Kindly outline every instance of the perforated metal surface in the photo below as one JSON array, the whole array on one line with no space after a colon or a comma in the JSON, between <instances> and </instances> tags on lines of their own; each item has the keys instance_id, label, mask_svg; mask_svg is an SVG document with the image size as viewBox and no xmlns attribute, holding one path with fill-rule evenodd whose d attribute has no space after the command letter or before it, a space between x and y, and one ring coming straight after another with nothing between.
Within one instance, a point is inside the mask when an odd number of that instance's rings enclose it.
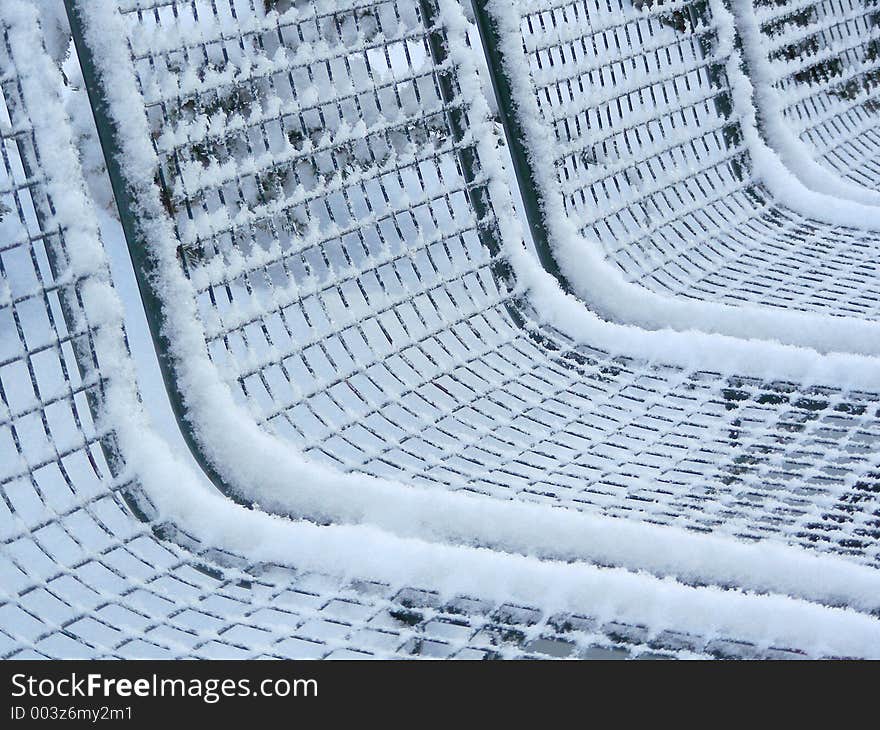
<instances>
[{"instance_id":1,"label":"perforated metal surface","mask_svg":"<svg viewBox=\"0 0 880 730\"><path fill-rule=\"evenodd\" d=\"M875 454L878 435L877 395L735 379L624 358L573 343L556 331L526 334L520 322L533 319L525 301L510 298L492 242L499 235L488 212L481 237L467 197L463 155L480 165L469 143L456 141L454 110L462 104L455 77L432 59L429 34L416 7L388 2L345 6L301 3L281 17L245 3L141 3L124 4L139 85L162 166L163 199L181 240L181 260L196 290L208 349L221 375L263 428L313 458L344 470L446 489L463 490L754 538L770 537L877 562ZM488 133L484 120L470 118L473 136ZM181 48L177 38L200 38Z\"/></svg>"},{"instance_id":2,"label":"perforated metal surface","mask_svg":"<svg viewBox=\"0 0 880 730\"><path fill-rule=\"evenodd\" d=\"M576 344L557 331L527 332L520 325L533 317L526 300L508 295L509 279L491 212L479 228L471 206L489 201L465 194L481 170L454 110L462 106L448 63L436 64L418 11L385 2L346 11L302 2L298 21L244 34L246 23L260 23L261 7L240 2L234 22L222 3L142 3L127 15L146 106L163 161L165 204L179 226L181 262L197 290L208 349L230 387L269 433L336 467L445 488L471 490L752 537L767 536L846 554L858 562L877 564L877 395L721 376L624 358ZM302 572L202 545L181 526L154 521L154 511L114 445L113 430L96 429L86 395L100 409L107 365L96 356L95 339L122 334L118 321L90 324L95 309L79 295L89 284L108 280L102 255L66 278L71 219L53 205L52 191L78 184L44 163L46 149L72 146L63 124L49 136L35 136L18 60L39 50L39 38L9 21L0 7L3 110L0 251L0 656L330 657L408 655L472 657L652 655L797 656L790 652L725 640L708 640L465 598L444 601L430 591ZM217 95L222 79L186 72L215 57L222 73L246 67L241 56L262 62L273 38L301 47L309 36L321 60L250 68L232 96ZM217 213L210 235L188 236L186 227L206 213ZM370 125L349 134L334 120L355 113ZM160 42L177 51L140 54L136 43ZM41 83L57 92L61 80L47 72ZM360 34L346 47L346 28L361 26ZM485 131L482 119L466 119L474 134ZM295 96L282 85L301 79ZM190 89L178 97L176 76ZM355 69L369 61L369 80Z\"/></svg>"},{"instance_id":3,"label":"perforated metal surface","mask_svg":"<svg viewBox=\"0 0 880 730\"><path fill-rule=\"evenodd\" d=\"M656 292L695 300L877 319L880 290L876 234L817 222L782 206L753 175L750 152L744 142L742 124L751 103L731 91L727 67L735 38L728 27L718 25L706 1L666 3L580 0L527 0L510 4L521 9L523 42L542 120L553 129L557 143L540 165L554 166L559 188L547 193L560 195L574 224L626 278Z\"/></svg>"},{"instance_id":4,"label":"perforated metal surface","mask_svg":"<svg viewBox=\"0 0 880 730\"><path fill-rule=\"evenodd\" d=\"M15 0L0 9L0 325L0 658L309 657L426 656L468 658L535 656L629 656L640 652L658 656L704 650L723 656L756 649L724 641L707 642L685 637L648 637L644 629L572 616L549 616L528 608L467 598L443 599L429 591L297 571L295 566L260 565L243 556L200 544L179 526L154 521L151 507L114 446L114 432L96 427L91 405L100 408L108 381L97 340L122 342L121 324L95 308L82 293L109 280L102 252L81 236L94 222L70 217L76 208L56 207L56 193L65 204L78 199L81 180L57 177L74 156L69 130L62 123L35 133L32 114L63 123L58 100L62 80L41 54L32 8ZM658 640L676 650L651 650ZM27 57L26 85L18 63Z\"/></svg>"},{"instance_id":5,"label":"perforated metal surface","mask_svg":"<svg viewBox=\"0 0 880 730\"><path fill-rule=\"evenodd\" d=\"M779 91L786 123L814 152L815 158L836 173L870 189L876 189L880 181L880 134L877 130L880 122L880 8L874 0L835 0L827 2L757 2L756 11L768 47L772 76L769 80Z\"/></svg>"}]
</instances>

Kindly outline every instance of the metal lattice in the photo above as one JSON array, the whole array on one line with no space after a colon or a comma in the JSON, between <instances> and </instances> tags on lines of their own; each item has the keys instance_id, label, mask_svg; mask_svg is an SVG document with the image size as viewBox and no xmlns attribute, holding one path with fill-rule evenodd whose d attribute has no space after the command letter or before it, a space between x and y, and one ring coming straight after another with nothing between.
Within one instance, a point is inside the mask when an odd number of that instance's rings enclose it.
<instances>
[{"instance_id":1,"label":"metal lattice","mask_svg":"<svg viewBox=\"0 0 880 730\"><path fill-rule=\"evenodd\" d=\"M880 184L880 134L877 130L880 108L880 9L874 0L841 0L832 2L756 2L756 14L766 41L772 75L769 80L778 90L785 120L794 133L813 150L816 159L839 175L872 190Z\"/></svg>"},{"instance_id":2,"label":"metal lattice","mask_svg":"<svg viewBox=\"0 0 880 730\"><path fill-rule=\"evenodd\" d=\"M570 0L525 0L510 4L509 12L520 12L523 47L541 120L555 132L555 145L546 151L553 159L541 159L559 185L544 194L560 196L573 225L629 280L660 294L737 306L749 305L876 320L880 307L876 233L817 222L780 204L755 176L742 125L751 113L751 102L731 90L729 66L734 47L732 28L717 23L710 3Z\"/></svg>"},{"instance_id":3,"label":"metal lattice","mask_svg":"<svg viewBox=\"0 0 880 730\"><path fill-rule=\"evenodd\" d=\"M107 386L118 386L118 360L125 357L121 323L89 303L89 291L108 286L108 272L92 218L82 218L82 191L69 130L60 107L61 77L41 51L36 15L29 3L12 0L0 8L0 388L0 658L322 657L417 656L472 658L535 656L603 656L705 652L720 656L753 655L758 649L734 641L697 639L680 635L650 636L645 628L569 615L548 615L527 607L466 597L442 599L433 591L299 571L293 566L257 564L246 556L200 543L181 526L155 520L154 511L116 448L113 428L97 426L92 409L101 409ZM117 343L114 362L102 361L99 353L108 341Z\"/></svg>"},{"instance_id":4,"label":"metal lattice","mask_svg":"<svg viewBox=\"0 0 880 730\"><path fill-rule=\"evenodd\" d=\"M469 118L470 137L455 130L463 98L448 60L437 56L436 32L415 6L384 2L329 6L315 1L278 5L281 15L246 2L141 2L122 3L140 95L153 132L150 142L162 163L157 178L198 303L207 348L217 369L260 427L314 459L340 469L438 489L462 490L755 539L772 537L877 563L876 451L878 435L877 394L723 376L624 357L576 343L559 331L521 326L538 320L524 299L513 295L487 196L469 182L468 159L476 182L485 174L470 140L488 132L485 120ZM484 215L474 215L472 200L488 206ZM656 20L660 33L679 33ZM465 37L445 39L465 48Z\"/></svg>"},{"instance_id":5,"label":"metal lattice","mask_svg":"<svg viewBox=\"0 0 880 730\"><path fill-rule=\"evenodd\" d=\"M695 372L590 348L544 326L514 286L472 138L489 127L470 113L434 24L413 6L393 3L270 3L280 17L251 2L151 1L124 5L143 106L152 124L162 205L177 227L179 264L191 277L211 358L237 397L274 438L336 467L441 488L464 489L753 538L768 537L845 554L857 562L877 562L877 394ZM638 655L797 656L789 651L713 637L703 639L576 615L548 615L532 608L462 596L449 601L434 591L298 571L294 565L256 564L249 556L201 543L184 526L160 520L117 446L113 423L96 425L93 415L125 373L122 323L90 300L89 292L110 284L89 207L74 206L82 187L65 121L57 106L61 79L40 49L36 18L28 0L8 0L0 9L0 152L0 584L0 656L326 657L412 655L469 657ZM320 51L279 68L278 45Z\"/></svg>"}]
</instances>

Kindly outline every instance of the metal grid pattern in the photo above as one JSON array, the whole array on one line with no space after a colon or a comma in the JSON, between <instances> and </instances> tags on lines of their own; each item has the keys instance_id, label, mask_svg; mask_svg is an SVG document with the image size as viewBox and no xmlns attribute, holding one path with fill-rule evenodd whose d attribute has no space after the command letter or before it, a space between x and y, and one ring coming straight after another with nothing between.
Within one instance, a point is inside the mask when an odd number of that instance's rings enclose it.
<instances>
[{"instance_id":1,"label":"metal grid pattern","mask_svg":"<svg viewBox=\"0 0 880 730\"><path fill-rule=\"evenodd\" d=\"M549 616L525 607L461 597L444 601L430 591L300 572L292 567L252 563L247 558L198 543L180 527L151 519L154 510L131 478L109 432L99 430L92 414L101 404L107 383L94 346L98 331L118 324L95 324L83 292L94 282L108 282L104 263L71 277L66 211L57 209L50 193L52 166L45 164L60 144L72 149L70 135L58 127L56 139L37 137L16 59L41 52L33 14L26 29L7 22L5 3L0 10L0 499L0 658L190 658L422 656L468 658L564 656L580 657L663 656L694 652L718 656L755 655L755 647L721 639L709 642L676 634L649 636L646 629L576 616ZM42 80L58 95L61 82L59 77ZM769 656L793 656L790 652L771 650ZM64 179L63 187L77 186L77 180Z\"/></svg>"},{"instance_id":2,"label":"metal grid pattern","mask_svg":"<svg viewBox=\"0 0 880 730\"><path fill-rule=\"evenodd\" d=\"M880 8L874 0L829 0L825 2L766 2L756 2L756 13L764 35L771 64L771 81L779 91L785 120L802 141L814 150L815 158L843 177L874 190L880 183L880 48Z\"/></svg>"},{"instance_id":3,"label":"metal grid pattern","mask_svg":"<svg viewBox=\"0 0 880 730\"><path fill-rule=\"evenodd\" d=\"M524 301L510 297L490 207L479 225L470 203L481 200L479 158L455 127L461 102L454 76L416 5L388 1L326 5L318 2L279 3L277 15L249 2L142 1L123 3L138 81L162 167L157 180L181 241L180 260L196 290L209 353L222 376L261 426L313 458L341 469L439 488L470 491L757 539L768 536L878 564L876 445L880 436L877 395L726 377L624 358L573 343L557 332L521 328L535 318ZM177 46L175 38L200 39Z\"/></svg>"},{"instance_id":4,"label":"metal grid pattern","mask_svg":"<svg viewBox=\"0 0 880 730\"><path fill-rule=\"evenodd\" d=\"M542 120L555 131L554 159L541 163L554 166L565 208L580 231L631 281L660 293L732 305L757 305L876 320L880 307L880 281L876 234L815 222L775 202L769 192L754 178L741 124L747 110L730 89L726 69L734 39L717 26L707 2L644 2L625 0L522 0L522 33Z\"/></svg>"}]
</instances>

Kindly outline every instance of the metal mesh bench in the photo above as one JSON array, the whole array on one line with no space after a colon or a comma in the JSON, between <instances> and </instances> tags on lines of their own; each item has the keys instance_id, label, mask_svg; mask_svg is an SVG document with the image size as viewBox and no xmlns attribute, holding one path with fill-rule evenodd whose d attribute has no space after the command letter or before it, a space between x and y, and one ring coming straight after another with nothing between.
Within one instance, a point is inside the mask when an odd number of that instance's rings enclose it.
<instances>
[{"instance_id":1,"label":"metal mesh bench","mask_svg":"<svg viewBox=\"0 0 880 730\"><path fill-rule=\"evenodd\" d=\"M727 368L686 366L626 345L627 332L599 322L592 345L547 322L518 276L520 241L504 238L508 200L491 163L491 128L468 77L463 18L448 6L428 24L434 6L298 4L298 12L265 16L251 3L130 2L124 15L104 14L98 0L80 8L107 23L109 46L93 44L94 57L115 62L112 43L129 41L141 88L104 83L111 117L134 122L116 129L131 192L132 246L147 245L141 275L166 322L157 336L193 440L223 489L248 504L268 496L251 492L232 463L245 454L254 427L283 452L301 452L337 471L392 480L428 491L470 491L476 509L507 497L643 521L804 546L846 557L837 565L877 565L877 395L864 385L812 386L781 377L730 375ZM416 654L447 656L592 655L606 650L725 656L795 656L790 650L728 634L670 631L619 620L615 596L599 596L605 617L550 613L518 603L402 586L296 568L308 558L275 565L230 547L205 543L186 525L163 516L120 443L133 438L124 414L136 410L118 313L108 302L106 264L80 188L71 142L53 96L61 82L41 55L30 4L13 0L0 9L3 103L3 240L0 244L0 406L0 601L2 656L330 656ZM218 375L251 418L231 434L243 453L218 454L217 433L200 407ZM215 369L193 378L183 363L194 331ZM295 513L302 476L292 472L276 507ZM168 295L179 285L169 265L186 274L191 302ZM708 594L738 609L736 584ZM284 61L272 39L309 51ZM161 164L138 167L145 144ZM347 113L363 119L363 127L344 124ZM113 34L117 21L129 24L130 34ZM449 61L440 29L458 56ZM171 50L138 51L160 41Z\"/></svg>"},{"instance_id":2,"label":"metal mesh bench","mask_svg":"<svg viewBox=\"0 0 880 730\"><path fill-rule=\"evenodd\" d=\"M507 50L500 61L516 87L508 114L519 118L526 148L534 160L538 194L561 203L548 216L549 242L577 293L587 297L604 275L587 255L592 250L626 281L673 299L781 311L796 311L876 321L878 310L877 232L816 220L823 212L814 204L806 211L781 203L754 171L755 138L752 102L743 78L731 17L720 2L613 2L526 0L491 3L501 22ZM638 300L639 294L631 289L619 295L621 300ZM509 39L518 29L520 45ZM563 229L557 219L568 217Z\"/></svg>"},{"instance_id":3,"label":"metal mesh bench","mask_svg":"<svg viewBox=\"0 0 880 730\"><path fill-rule=\"evenodd\" d=\"M753 538L769 536L874 563L877 559L874 445L878 431L876 394L725 374L587 342L545 324L519 288L508 258L521 242L501 240L508 209L497 215L487 188L497 183L491 140L478 151L476 142L492 135L490 122L476 107L482 94L458 86L473 52L459 6L442 3L433 24L423 19L436 8L383 2L340 7L309 3L262 8L245 3L121 3L133 89L117 81L103 85L117 119L140 102L150 126L119 128L120 159L146 147L157 162L155 178L134 185L143 226L134 247L153 251L159 303L174 330L186 296L197 303L201 342L167 342L184 393L197 402L213 372L190 373L186 362L201 349L252 421L271 439L260 448L292 449L335 469L433 490L461 491ZM244 486L236 463L217 443L216 412L196 404L186 416L205 459L235 496L277 511L335 518L331 488L324 511L312 507L290 486L268 494L259 481L275 479L267 465L252 464L253 483ZM161 290L183 270L189 275L177 299L162 302ZM354 485L347 499L354 503L364 497ZM151 223L154 217L174 223L163 230Z\"/></svg>"},{"instance_id":4,"label":"metal mesh bench","mask_svg":"<svg viewBox=\"0 0 880 730\"><path fill-rule=\"evenodd\" d=\"M758 3L753 11L764 37L764 49L768 62L766 83L773 85L778 95L778 104L787 128L805 144L814 158L832 172L861 186L876 191L880 178L880 134L877 130L879 115L878 86L880 82L880 11L872 0L845 0L841 2L796 2Z\"/></svg>"},{"instance_id":5,"label":"metal mesh bench","mask_svg":"<svg viewBox=\"0 0 880 730\"><path fill-rule=\"evenodd\" d=\"M121 320L98 303L109 285L107 266L76 162L73 143L59 101L62 78L41 51L35 15L31 4L12 0L0 8L0 300L0 658L324 657L411 656L474 658L537 656L614 656L707 653L725 657L768 653L736 640L702 639L684 635L649 636L645 627L569 614L548 614L526 606L465 596L449 597L427 590L297 569L296 564L268 564L229 549L203 543L178 524L159 518L121 451L114 426L94 419L114 400L117 411L131 390ZM793 655L781 649L769 655Z\"/></svg>"}]
</instances>

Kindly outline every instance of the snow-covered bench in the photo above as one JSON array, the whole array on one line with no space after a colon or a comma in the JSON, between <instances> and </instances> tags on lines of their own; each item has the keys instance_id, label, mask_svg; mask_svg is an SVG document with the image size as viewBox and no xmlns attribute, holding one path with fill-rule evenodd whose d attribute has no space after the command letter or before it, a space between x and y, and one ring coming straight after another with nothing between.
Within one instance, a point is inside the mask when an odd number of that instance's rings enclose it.
<instances>
[{"instance_id":1,"label":"snow-covered bench","mask_svg":"<svg viewBox=\"0 0 880 730\"><path fill-rule=\"evenodd\" d=\"M526 184L534 186L547 214L544 237L574 291L607 317L651 327L695 328L741 336L765 337L826 350L877 351L880 304L880 220L875 207L827 196L827 191L803 186L765 145L756 124L751 85L745 75L733 16L721 1L635 2L628 0L495 0L480 3L500 50L497 73L503 110L520 135L532 168Z\"/></svg>"},{"instance_id":2,"label":"snow-covered bench","mask_svg":"<svg viewBox=\"0 0 880 730\"><path fill-rule=\"evenodd\" d=\"M844 195L876 204L880 199L880 131L880 8L871 0L829 0L825 2L758 2L752 5L744 0L737 0L734 5L746 42L746 49L754 53L755 81L763 98L759 106L760 117L768 117L764 124L770 142L783 150L795 139L803 144L800 154L820 164L814 178L820 180L822 171L847 181L850 187L838 186ZM793 160L800 152L794 148L786 157Z\"/></svg>"},{"instance_id":3,"label":"snow-covered bench","mask_svg":"<svg viewBox=\"0 0 880 730\"><path fill-rule=\"evenodd\" d=\"M246 15L238 3L123 2L120 15L104 0L81 8L95 28L91 50L107 97L123 179L134 191L135 249L146 249L178 391L201 453L233 495L269 510L324 519L424 520L424 531L472 530L469 491L495 498L477 503L504 504L508 499L760 538L766 534L875 561L876 535L866 533L856 548L846 548L854 536L832 515L849 509L853 488L873 481L872 440L878 431L872 361L696 335L645 332L603 322L560 292L523 249L477 67L473 28L456 2L415 5L386 1L367 5L285 4ZM314 478L292 486L289 473L315 464ZM390 516L394 494L415 513ZM455 515L430 513L438 493ZM797 383L807 372L814 387Z\"/></svg>"},{"instance_id":4,"label":"snow-covered bench","mask_svg":"<svg viewBox=\"0 0 880 730\"><path fill-rule=\"evenodd\" d=\"M254 513L239 508L226 517L187 466L171 455L143 418L126 349L119 305L75 153L74 141L61 104L62 76L41 49L36 13L29 1L3 0L0 15L0 658L295 657L423 656L472 658L583 654L596 657L648 650L645 626L593 619L570 612L553 614L479 593L437 595L431 582L399 565L383 582L380 569L361 579L346 550L403 550L353 533L341 540L315 529L302 534L273 520L253 524ZM149 496L186 491L196 500L196 515L189 520L160 517ZM670 634L684 652L755 653L755 646ZM227 518L238 524L241 534L261 534L276 562L253 540L237 545L216 529ZM433 559L454 564L468 556L441 553ZM435 564L428 572L436 583L440 574ZM212 528L201 533L200 514Z\"/></svg>"},{"instance_id":5,"label":"snow-covered bench","mask_svg":"<svg viewBox=\"0 0 880 730\"><path fill-rule=\"evenodd\" d=\"M235 504L215 493L192 468L166 453L141 414L116 299L57 94L63 82L39 48L29 1L9 0L0 9L6 44L0 53L7 123L5 167L4 196L28 202L3 220L29 232L0 243L1 317L11 317L0 354L0 547L3 655L339 655L349 651L457 654L589 651L597 645L729 654L877 655L877 517L878 385L875 360L696 333L650 332L601 320L561 290L524 247L483 86L478 82L479 38L458 3L300 2L280 16L242 0L230 3L144 1L79 3L84 68L96 72L93 98L116 192L169 376L169 384L200 457ZM60 257L51 274L47 245ZM40 174L17 172L26 159Z\"/></svg>"}]
</instances>

